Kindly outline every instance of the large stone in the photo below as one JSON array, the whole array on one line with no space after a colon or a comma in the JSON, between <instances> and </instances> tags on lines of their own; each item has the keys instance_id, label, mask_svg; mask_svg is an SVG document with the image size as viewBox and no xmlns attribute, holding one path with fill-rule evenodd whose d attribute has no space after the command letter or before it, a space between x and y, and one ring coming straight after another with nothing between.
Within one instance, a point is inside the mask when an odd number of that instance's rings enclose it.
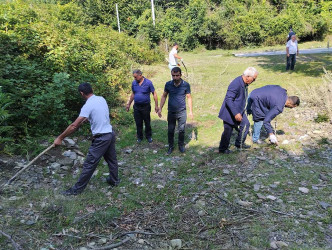
<instances>
[{"instance_id":1,"label":"large stone","mask_svg":"<svg viewBox=\"0 0 332 250\"><path fill-rule=\"evenodd\" d=\"M237 203L242 206L248 207L252 205L254 203L251 202L239 200Z\"/></svg>"},{"instance_id":2,"label":"large stone","mask_svg":"<svg viewBox=\"0 0 332 250\"><path fill-rule=\"evenodd\" d=\"M58 158L57 163L58 163L62 165L68 166L72 166L74 161L74 160L71 159L67 157L64 157L59 159Z\"/></svg>"},{"instance_id":3,"label":"large stone","mask_svg":"<svg viewBox=\"0 0 332 250\"><path fill-rule=\"evenodd\" d=\"M180 249L182 246L182 240L180 239L174 239L170 241L170 244L173 249Z\"/></svg>"},{"instance_id":4,"label":"large stone","mask_svg":"<svg viewBox=\"0 0 332 250\"><path fill-rule=\"evenodd\" d=\"M328 207L332 207L332 205L328 203L321 201L319 203L323 209L327 209Z\"/></svg>"},{"instance_id":5,"label":"large stone","mask_svg":"<svg viewBox=\"0 0 332 250\"><path fill-rule=\"evenodd\" d=\"M299 187L298 191L299 190L301 192L306 194L309 193L309 189L304 187Z\"/></svg>"},{"instance_id":6,"label":"large stone","mask_svg":"<svg viewBox=\"0 0 332 250\"><path fill-rule=\"evenodd\" d=\"M77 154L75 152L68 150L69 151L65 151L62 155L66 157L70 157L69 158L74 160L77 159Z\"/></svg>"},{"instance_id":7,"label":"large stone","mask_svg":"<svg viewBox=\"0 0 332 250\"><path fill-rule=\"evenodd\" d=\"M75 141L70 138L66 137L63 141L64 141L67 147L75 147L76 144Z\"/></svg>"}]
</instances>

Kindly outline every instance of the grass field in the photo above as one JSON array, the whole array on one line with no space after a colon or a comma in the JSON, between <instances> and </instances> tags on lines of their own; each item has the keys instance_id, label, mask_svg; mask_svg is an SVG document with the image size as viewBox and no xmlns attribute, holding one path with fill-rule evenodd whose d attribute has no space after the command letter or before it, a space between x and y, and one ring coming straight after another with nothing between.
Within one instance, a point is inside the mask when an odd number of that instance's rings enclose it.
<instances>
[{"instance_id":1,"label":"grass field","mask_svg":"<svg viewBox=\"0 0 332 250\"><path fill-rule=\"evenodd\" d=\"M194 121L188 121L186 138L187 150L185 154L180 154L177 149L171 156L166 156L167 146L167 109L165 104L162 120L152 113L153 144L149 144L145 141L137 146L134 125L116 127L118 134L117 146L121 180L120 187L111 188L105 183L103 173L107 173L107 168L102 162L83 195L69 198L59 195L60 191L73 184L77 177L72 175L76 169L69 169L65 175L46 173L45 163L35 166L34 171L40 170L39 182L42 186L14 185L0 193L1 231L10 236L25 249L90 249L108 246L121 242L117 249L172 249L171 239L181 239L182 249L266 249L286 246L290 249L330 249L332 245L332 207L323 207L322 202L332 205L332 149L332 126L329 122L319 123L314 122L315 117L323 111L319 98L325 94L319 91L323 83L324 68L332 70L332 54L299 55L294 72L285 72L285 56L237 58L232 55L233 51L217 50L213 51L197 50L190 53L179 52L185 61L189 75L186 80L191 84L194 109ZM216 151L223 128L221 120L217 116L229 83L249 66L257 67L259 74L257 80L250 86L249 91L267 84L277 84L287 89L290 95L298 95L301 99L301 106L293 110L286 109L277 119L277 129L283 132L278 136L281 146L275 147L267 144L244 151L236 151L230 155L219 155ZM160 98L166 81L171 78L166 64L140 66L146 77L152 80ZM11 241L0 235L0 249L13 249ZM86 152L90 141L79 141L81 152ZM23 175L18 183L28 182L29 178ZM197 140L191 138L192 130L196 130ZM301 186L308 188L308 194L300 191ZM307 47L314 46L310 43L299 46ZM247 143L251 145L251 137L247 137ZM140 230L140 233L127 233ZM266 51L270 48L259 48Z\"/></svg>"}]
</instances>

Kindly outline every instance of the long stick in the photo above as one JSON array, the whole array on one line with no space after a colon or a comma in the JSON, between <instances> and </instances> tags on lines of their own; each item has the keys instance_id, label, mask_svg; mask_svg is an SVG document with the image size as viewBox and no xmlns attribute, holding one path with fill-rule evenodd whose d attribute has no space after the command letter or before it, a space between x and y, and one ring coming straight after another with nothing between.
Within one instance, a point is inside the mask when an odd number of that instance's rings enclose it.
<instances>
[{"instance_id":1,"label":"long stick","mask_svg":"<svg viewBox=\"0 0 332 250\"><path fill-rule=\"evenodd\" d=\"M182 60L182 63L186 71L186 73L185 77L188 78L188 72L187 68Z\"/></svg>"},{"instance_id":2,"label":"long stick","mask_svg":"<svg viewBox=\"0 0 332 250\"><path fill-rule=\"evenodd\" d=\"M28 165L27 165L13 176L4 186L6 186L10 184L13 180L25 170L33 164L31 163L33 163L41 156L47 152L52 148L54 147L54 144L53 144L50 146L42 152L36 157L31 161L30 161Z\"/></svg>"}]
</instances>

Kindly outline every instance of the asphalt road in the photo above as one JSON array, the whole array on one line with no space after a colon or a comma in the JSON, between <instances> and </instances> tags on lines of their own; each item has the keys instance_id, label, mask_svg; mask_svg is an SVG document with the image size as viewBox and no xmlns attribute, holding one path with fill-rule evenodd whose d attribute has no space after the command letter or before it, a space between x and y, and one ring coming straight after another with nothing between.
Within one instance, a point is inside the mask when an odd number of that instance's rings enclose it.
<instances>
[{"instance_id":1,"label":"asphalt road","mask_svg":"<svg viewBox=\"0 0 332 250\"><path fill-rule=\"evenodd\" d=\"M233 55L237 57L251 57L266 56L281 55L285 55L286 53L286 51L284 50L282 51L272 51L252 53L234 53ZM314 49L305 49L301 50L300 48L299 53L301 54L315 54L328 53L332 53L332 47L331 49L327 48L318 48Z\"/></svg>"}]
</instances>

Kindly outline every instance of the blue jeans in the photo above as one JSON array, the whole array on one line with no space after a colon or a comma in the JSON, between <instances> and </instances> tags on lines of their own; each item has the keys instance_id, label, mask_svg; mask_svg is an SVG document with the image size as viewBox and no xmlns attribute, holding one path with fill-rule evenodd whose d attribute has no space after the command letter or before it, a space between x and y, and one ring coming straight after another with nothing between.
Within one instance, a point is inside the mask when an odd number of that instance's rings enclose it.
<instances>
[{"instance_id":1,"label":"blue jeans","mask_svg":"<svg viewBox=\"0 0 332 250\"><path fill-rule=\"evenodd\" d=\"M252 138L253 142L257 142L259 140L260 136L261 129L263 124L263 121L256 121L258 122L254 122L254 129Z\"/></svg>"}]
</instances>

